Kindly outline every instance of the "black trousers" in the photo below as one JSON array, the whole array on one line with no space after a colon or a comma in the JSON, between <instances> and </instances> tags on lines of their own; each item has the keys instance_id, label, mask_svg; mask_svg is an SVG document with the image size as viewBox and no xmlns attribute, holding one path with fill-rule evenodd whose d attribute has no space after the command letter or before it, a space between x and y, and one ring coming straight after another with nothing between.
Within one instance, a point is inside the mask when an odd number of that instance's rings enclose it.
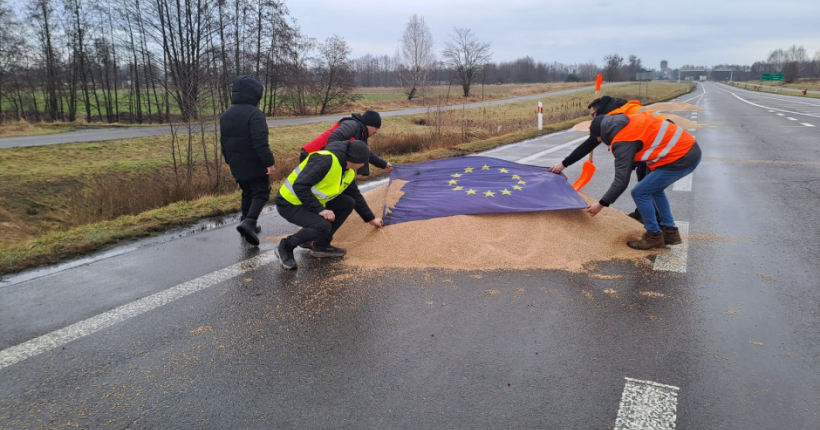
<instances>
[{"instance_id":1,"label":"black trousers","mask_svg":"<svg viewBox=\"0 0 820 430\"><path fill-rule=\"evenodd\" d=\"M286 238L289 245L294 248L300 244L313 241L315 246L328 246L332 240L334 233L339 229L354 209L355 202L352 197L342 194L326 203L326 208L334 212L336 218L332 223L319 215L307 209L302 205L280 204L276 205L277 210L284 219L303 228L296 233Z\"/></svg>"},{"instance_id":2,"label":"black trousers","mask_svg":"<svg viewBox=\"0 0 820 430\"><path fill-rule=\"evenodd\" d=\"M262 210L269 199L271 190L269 176L263 176L245 180L236 180L242 190L241 207L242 218L248 218L257 220Z\"/></svg>"}]
</instances>

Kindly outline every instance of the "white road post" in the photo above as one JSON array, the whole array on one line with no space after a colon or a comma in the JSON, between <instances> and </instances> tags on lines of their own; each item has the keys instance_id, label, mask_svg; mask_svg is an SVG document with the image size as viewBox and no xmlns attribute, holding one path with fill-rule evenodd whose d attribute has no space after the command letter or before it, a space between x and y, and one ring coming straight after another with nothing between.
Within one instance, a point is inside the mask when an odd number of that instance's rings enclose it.
<instances>
[{"instance_id":1,"label":"white road post","mask_svg":"<svg viewBox=\"0 0 820 430\"><path fill-rule=\"evenodd\" d=\"M538 110L537 108L538 116L538 130L542 130L543 126L543 109L542 102L538 102Z\"/></svg>"}]
</instances>

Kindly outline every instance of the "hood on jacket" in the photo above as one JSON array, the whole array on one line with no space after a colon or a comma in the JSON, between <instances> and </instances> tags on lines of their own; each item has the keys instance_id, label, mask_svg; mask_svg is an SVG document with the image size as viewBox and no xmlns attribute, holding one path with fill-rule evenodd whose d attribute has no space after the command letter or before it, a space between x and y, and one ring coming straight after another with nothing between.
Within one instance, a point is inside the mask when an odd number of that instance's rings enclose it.
<instances>
[{"instance_id":1,"label":"hood on jacket","mask_svg":"<svg viewBox=\"0 0 820 430\"><path fill-rule=\"evenodd\" d=\"M623 114L611 115L604 116L600 122L600 136L603 142L608 145L611 145L613 139L629 122L629 117Z\"/></svg>"},{"instance_id":2,"label":"hood on jacket","mask_svg":"<svg viewBox=\"0 0 820 430\"><path fill-rule=\"evenodd\" d=\"M601 96L601 102L600 106L596 110L596 115L605 115L614 110L626 104L627 100L619 98L613 98L609 96Z\"/></svg>"},{"instance_id":3,"label":"hood on jacket","mask_svg":"<svg viewBox=\"0 0 820 430\"><path fill-rule=\"evenodd\" d=\"M247 104L257 106L263 95L263 86L261 82L251 76L241 75L234 79L232 87L232 104Z\"/></svg>"}]
</instances>

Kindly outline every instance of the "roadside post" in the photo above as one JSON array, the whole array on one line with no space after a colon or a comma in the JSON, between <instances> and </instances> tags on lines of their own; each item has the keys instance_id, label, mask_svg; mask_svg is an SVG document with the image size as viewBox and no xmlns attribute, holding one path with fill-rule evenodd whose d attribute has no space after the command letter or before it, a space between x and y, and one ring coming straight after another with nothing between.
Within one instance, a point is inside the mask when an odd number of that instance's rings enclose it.
<instances>
[{"instance_id":1,"label":"roadside post","mask_svg":"<svg viewBox=\"0 0 820 430\"><path fill-rule=\"evenodd\" d=\"M537 110L538 128L539 132L543 127L543 110L542 101L541 103L539 100Z\"/></svg>"}]
</instances>

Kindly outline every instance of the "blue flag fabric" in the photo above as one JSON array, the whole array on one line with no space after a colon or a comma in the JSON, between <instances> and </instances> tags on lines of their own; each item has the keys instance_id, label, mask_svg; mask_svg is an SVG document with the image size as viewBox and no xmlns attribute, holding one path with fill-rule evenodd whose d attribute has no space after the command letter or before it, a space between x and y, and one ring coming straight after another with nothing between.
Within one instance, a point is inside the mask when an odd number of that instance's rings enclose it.
<instances>
[{"instance_id":1,"label":"blue flag fabric","mask_svg":"<svg viewBox=\"0 0 820 430\"><path fill-rule=\"evenodd\" d=\"M407 181L401 189L402 195L394 207L386 208L385 223L390 224L447 216L473 214L523 212L565 209L582 209L588 206L584 199L573 189L563 174L555 174L542 167L520 164L490 157L468 156L395 166L390 175L390 185L395 180Z\"/></svg>"}]
</instances>

